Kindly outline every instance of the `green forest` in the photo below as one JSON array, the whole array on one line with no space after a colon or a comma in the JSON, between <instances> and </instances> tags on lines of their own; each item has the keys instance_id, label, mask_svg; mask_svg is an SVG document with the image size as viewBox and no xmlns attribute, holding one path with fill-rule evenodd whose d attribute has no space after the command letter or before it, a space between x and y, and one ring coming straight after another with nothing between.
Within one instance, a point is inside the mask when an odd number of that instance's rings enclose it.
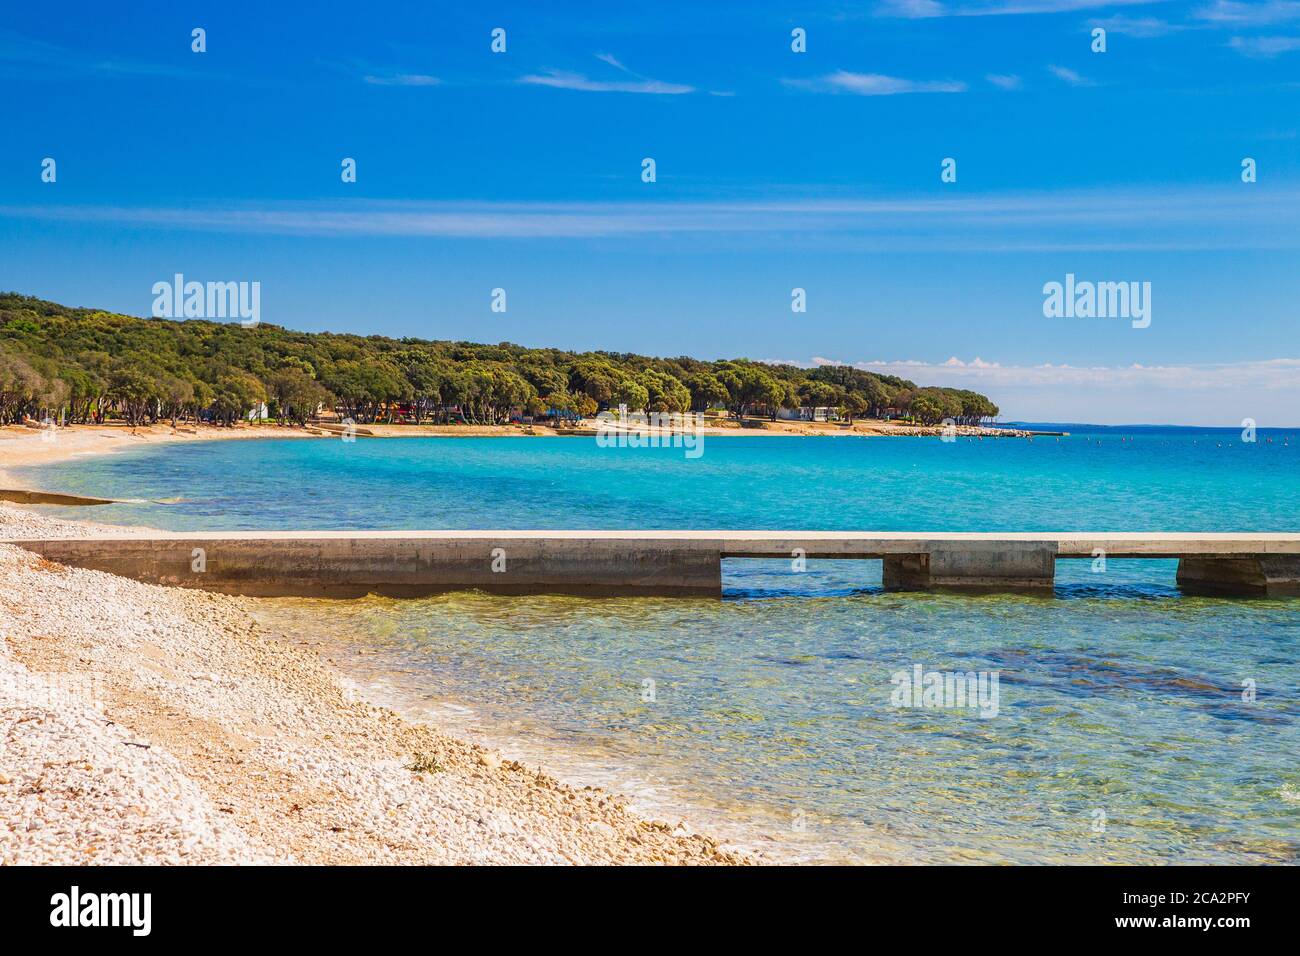
<instances>
[{"instance_id":1,"label":"green forest","mask_svg":"<svg viewBox=\"0 0 1300 956\"><path fill-rule=\"evenodd\" d=\"M322 408L335 408L358 423L401 419L419 422L493 424L509 421L511 414L589 416L612 405L653 412L728 410L732 415L776 417L781 408L834 407L844 419L893 417L933 424L948 418L970 425L999 414L986 396L966 390L917 386L912 381L846 366L796 367L739 359L704 361L687 357L655 358L630 353L572 352L557 349L330 333L297 332L267 324L252 327L199 320L146 319L59 304L15 293L0 294L0 425L46 419L61 423L99 423L116 419L135 425L162 421L205 420L229 426L265 403L273 419L303 425Z\"/></svg>"}]
</instances>

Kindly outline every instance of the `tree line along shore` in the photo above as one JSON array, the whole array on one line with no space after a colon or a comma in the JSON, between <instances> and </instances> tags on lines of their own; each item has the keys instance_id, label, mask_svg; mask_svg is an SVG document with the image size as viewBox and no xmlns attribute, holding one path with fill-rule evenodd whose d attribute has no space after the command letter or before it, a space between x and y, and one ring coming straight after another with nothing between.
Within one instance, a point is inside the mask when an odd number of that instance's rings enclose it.
<instances>
[{"instance_id":1,"label":"tree line along shore","mask_svg":"<svg viewBox=\"0 0 1300 956\"><path fill-rule=\"evenodd\" d=\"M932 425L945 421L976 426L1000 412L986 396L967 390L920 386L908 380L839 364L809 368L741 359L705 361L687 357L658 358L629 353L593 352L332 333L297 332L265 323L253 327L201 320L146 319L59 304L15 293L0 293L0 425L36 421L70 424L122 420L132 425L199 420L227 426L255 415L303 426L323 413L363 423L501 425L521 416L559 421L589 417L603 409L621 407L649 412L717 412L741 419L752 416L774 420L795 410L850 422L859 417L900 420Z\"/></svg>"}]
</instances>

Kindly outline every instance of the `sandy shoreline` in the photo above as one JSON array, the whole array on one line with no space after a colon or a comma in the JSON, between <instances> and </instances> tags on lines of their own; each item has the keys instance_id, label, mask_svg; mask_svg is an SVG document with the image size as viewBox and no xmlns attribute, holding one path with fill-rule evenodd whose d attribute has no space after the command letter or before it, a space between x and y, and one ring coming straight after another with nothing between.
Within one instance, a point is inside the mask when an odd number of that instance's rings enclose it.
<instances>
[{"instance_id":1,"label":"sandy shoreline","mask_svg":"<svg viewBox=\"0 0 1300 956\"><path fill-rule=\"evenodd\" d=\"M645 820L627 809L627 801L597 788L568 786L539 768L439 732L364 701L301 639L269 632L254 619L242 598L151 585L47 562L12 544L0 549L0 863L303 863L735 864L754 861L679 823ZM218 436L74 429L47 443L30 430L0 431L0 463L13 468L163 441L201 440ZM96 533L94 523L61 520L0 502L0 538ZM0 484L13 485L13 476L0 470ZM264 437L290 437L287 428Z\"/></svg>"},{"instance_id":2,"label":"sandy shoreline","mask_svg":"<svg viewBox=\"0 0 1300 956\"><path fill-rule=\"evenodd\" d=\"M227 440L268 439L299 439L336 440L336 436L298 427L261 424L226 428L209 426L172 428L166 424L133 428L122 425L77 425L58 428L49 441L42 432L22 426L0 426L0 490L38 490L8 469L52 463L86 455L99 455L153 444ZM707 427L701 431L706 438L729 437L839 437L919 437L940 435L940 427L901 426L882 422L857 422L850 430L826 423L774 422L759 430L734 427ZM390 425L379 424L363 426L367 438L436 437L556 437L557 431L539 426L486 426ZM956 431L960 436L1021 437L1029 432L961 426Z\"/></svg>"},{"instance_id":3,"label":"sandy shoreline","mask_svg":"<svg viewBox=\"0 0 1300 956\"><path fill-rule=\"evenodd\" d=\"M207 428L200 430L174 430L167 426L157 426L132 429L125 426L108 425L104 426L70 426L58 429L49 441L41 432L18 426L0 427L0 489L30 489L30 483L12 473L9 469L47 464L83 456L107 454L153 444L222 440L270 438L318 438L303 429L289 427Z\"/></svg>"}]
</instances>

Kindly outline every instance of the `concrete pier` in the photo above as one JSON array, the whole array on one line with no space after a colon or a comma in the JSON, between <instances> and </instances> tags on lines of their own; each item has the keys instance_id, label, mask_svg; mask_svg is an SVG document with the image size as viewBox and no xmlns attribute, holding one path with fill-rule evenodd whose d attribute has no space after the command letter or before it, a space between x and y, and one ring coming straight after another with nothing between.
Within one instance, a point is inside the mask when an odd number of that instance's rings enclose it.
<instances>
[{"instance_id":1,"label":"concrete pier","mask_svg":"<svg viewBox=\"0 0 1300 956\"><path fill-rule=\"evenodd\" d=\"M723 558L814 559L881 559L885 588L903 590L1018 591L1051 592L1057 558L1180 558L1179 585L1200 593L1269 596L1300 594L1300 534L803 532L795 531L399 531L391 532L271 532L137 533L7 541L62 564L106 571L150 582L249 595L412 596L474 588L503 593L565 593L591 595L721 595Z\"/></svg>"},{"instance_id":2,"label":"concrete pier","mask_svg":"<svg viewBox=\"0 0 1300 956\"><path fill-rule=\"evenodd\" d=\"M105 571L153 583L256 596L319 596L352 597L374 593L394 597L412 597L457 590L479 589L508 594L561 593L599 596L630 595L721 595L721 559L717 549L686 541L676 548L650 547L631 539L545 536L504 532L485 537L475 533L325 533L237 534L57 539L13 542L50 560L69 565Z\"/></svg>"}]
</instances>

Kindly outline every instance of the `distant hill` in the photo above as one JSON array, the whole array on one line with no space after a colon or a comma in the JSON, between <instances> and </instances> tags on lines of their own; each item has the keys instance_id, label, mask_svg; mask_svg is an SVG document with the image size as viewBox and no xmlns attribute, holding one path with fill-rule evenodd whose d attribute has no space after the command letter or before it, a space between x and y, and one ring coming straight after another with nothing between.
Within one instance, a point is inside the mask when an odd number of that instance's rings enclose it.
<instances>
[{"instance_id":1,"label":"distant hill","mask_svg":"<svg viewBox=\"0 0 1300 956\"><path fill-rule=\"evenodd\" d=\"M920 387L908 380L845 366L805 368L739 359L704 361L687 357L657 358L628 353L570 352L559 349L293 331L265 323L254 327L200 320L146 319L63 305L15 293L0 294L0 424L50 417L57 421L94 422L119 417L132 423L202 417L229 424L266 402L275 417L303 423L321 403L340 405L357 423L391 418L399 407L416 420L495 423L507 420L513 410L591 415L603 407L625 404L632 409L673 412L725 407L735 414L776 416L782 408L831 407L845 417L909 416L931 425L948 417L967 425L999 414L987 397L967 390Z\"/></svg>"}]
</instances>

